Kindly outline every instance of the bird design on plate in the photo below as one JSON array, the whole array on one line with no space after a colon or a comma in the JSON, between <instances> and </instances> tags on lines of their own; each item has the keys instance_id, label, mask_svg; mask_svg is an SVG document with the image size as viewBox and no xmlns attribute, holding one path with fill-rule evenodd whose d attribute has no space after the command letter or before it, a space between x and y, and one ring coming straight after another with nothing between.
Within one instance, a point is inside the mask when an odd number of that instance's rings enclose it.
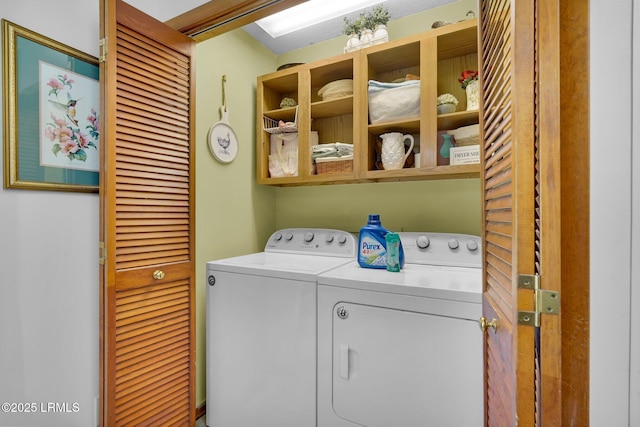
<instances>
[{"instance_id":1,"label":"bird design on plate","mask_svg":"<svg viewBox=\"0 0 640 427\"><path fill-rule=\"evenodd\" d=\"M226 138L218 137L217 138L218 143L222 149L222 150L225 154L229 154L228 150L227 150L230 145L231 139L230 141L230 136L229 132L227 132L227 136Z\"/></svg>"}]
</instances>

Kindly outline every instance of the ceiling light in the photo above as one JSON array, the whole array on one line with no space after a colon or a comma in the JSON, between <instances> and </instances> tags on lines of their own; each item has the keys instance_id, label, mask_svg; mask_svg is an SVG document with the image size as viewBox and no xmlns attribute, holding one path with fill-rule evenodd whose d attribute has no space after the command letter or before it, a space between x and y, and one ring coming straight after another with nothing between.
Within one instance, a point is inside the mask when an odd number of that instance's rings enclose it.
<instances>
[{"instance_id":1,"label":"ceiling light","mask_svg":"<svg viewBox=\"0 0 640 427\"><path fill-rule=\"evenodd\" d=\"M335 18L384 2L386 0L309 0L298 5L262 19L255 22L274 38Z\"/></svg>"}]
</instances>

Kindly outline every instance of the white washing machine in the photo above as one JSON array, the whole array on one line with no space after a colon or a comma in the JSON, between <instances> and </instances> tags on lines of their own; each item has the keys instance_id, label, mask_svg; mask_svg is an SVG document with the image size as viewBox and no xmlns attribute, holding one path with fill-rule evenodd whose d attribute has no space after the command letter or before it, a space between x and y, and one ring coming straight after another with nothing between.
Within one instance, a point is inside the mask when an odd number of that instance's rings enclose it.
<instances>
[{"instance_id":1,"label":"white washing machine","mask_svg":"<svg viewBox=\"0 0 640 427\"><path fill-rule=\"evenodd\" d=\"M482 283L480 238L468 235L431 233L399 233L405 253L405 266L399 273L363 268L353 262L320 275L318 281L318 427L414 427L435 426L440 427L483 426L483 373L482 334L477 324L482 312L481 293Z\"/></svg>"},{"instance_id":2,"label":"white washing machine","mask_svg":"<svg viewBox=\"0 0 640 427\"><path fill-rule=\"evenodd\" d=\"M207 424L211 427L316 427L316 314L317 277L322 273L352 261L355 257L357 244L353 235L344 231L321 229L284 229L273 234L269 239L263 252L210 262L206 264L207 283L206 355Z\"/></svg>"}]
</instances>

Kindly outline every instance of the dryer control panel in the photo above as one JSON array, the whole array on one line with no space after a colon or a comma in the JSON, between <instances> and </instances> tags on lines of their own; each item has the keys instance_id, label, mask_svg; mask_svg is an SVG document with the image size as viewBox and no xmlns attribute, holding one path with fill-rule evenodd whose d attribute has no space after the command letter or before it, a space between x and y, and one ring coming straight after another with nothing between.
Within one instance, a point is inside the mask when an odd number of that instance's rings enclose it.
<instances>
[{"instance_id":1,"label":"dryer control panel","mask_svg":"<svg viewBox=\"0 0 640 427\"><path fill-rule=\"evenodd\" d=\"M357 242L353 234L342 230L311 228L290 228L277 231L270 236L265 247L265 252L274 252L295 253L342 257L350 258L355 257L357 249Z\"/></svg>"},{"instance_id":2,"label":"dryer control panel","mask_svg":"<svg viewBox=\"0 0 640 427\"><path fill-rule=\"evenodd\" d=\"M404 250L406 263L464 267L482 268L482 263L481 258L482 254L480 237L472 235L449 233L403 232L399 233Z\"/></svg>"}]
</instances>

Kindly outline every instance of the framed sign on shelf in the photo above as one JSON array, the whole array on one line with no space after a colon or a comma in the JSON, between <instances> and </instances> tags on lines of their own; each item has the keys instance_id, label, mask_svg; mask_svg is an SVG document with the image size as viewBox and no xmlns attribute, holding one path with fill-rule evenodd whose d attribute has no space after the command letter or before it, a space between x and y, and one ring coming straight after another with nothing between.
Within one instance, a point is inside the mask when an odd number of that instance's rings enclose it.
<instances>
[{"instance_id":1,"label":"framed sign on shelf","mask_svg":"<svg viewBox=\"0 0 640 427\"><path fill-rule=\"evenodd\" d=\"M99 121L100 117L99 68L97 58L2 19L3 47L4 140L4 188L89 192L97 192L99 187L100 155Z\"/></svg>"}]
</instances>

